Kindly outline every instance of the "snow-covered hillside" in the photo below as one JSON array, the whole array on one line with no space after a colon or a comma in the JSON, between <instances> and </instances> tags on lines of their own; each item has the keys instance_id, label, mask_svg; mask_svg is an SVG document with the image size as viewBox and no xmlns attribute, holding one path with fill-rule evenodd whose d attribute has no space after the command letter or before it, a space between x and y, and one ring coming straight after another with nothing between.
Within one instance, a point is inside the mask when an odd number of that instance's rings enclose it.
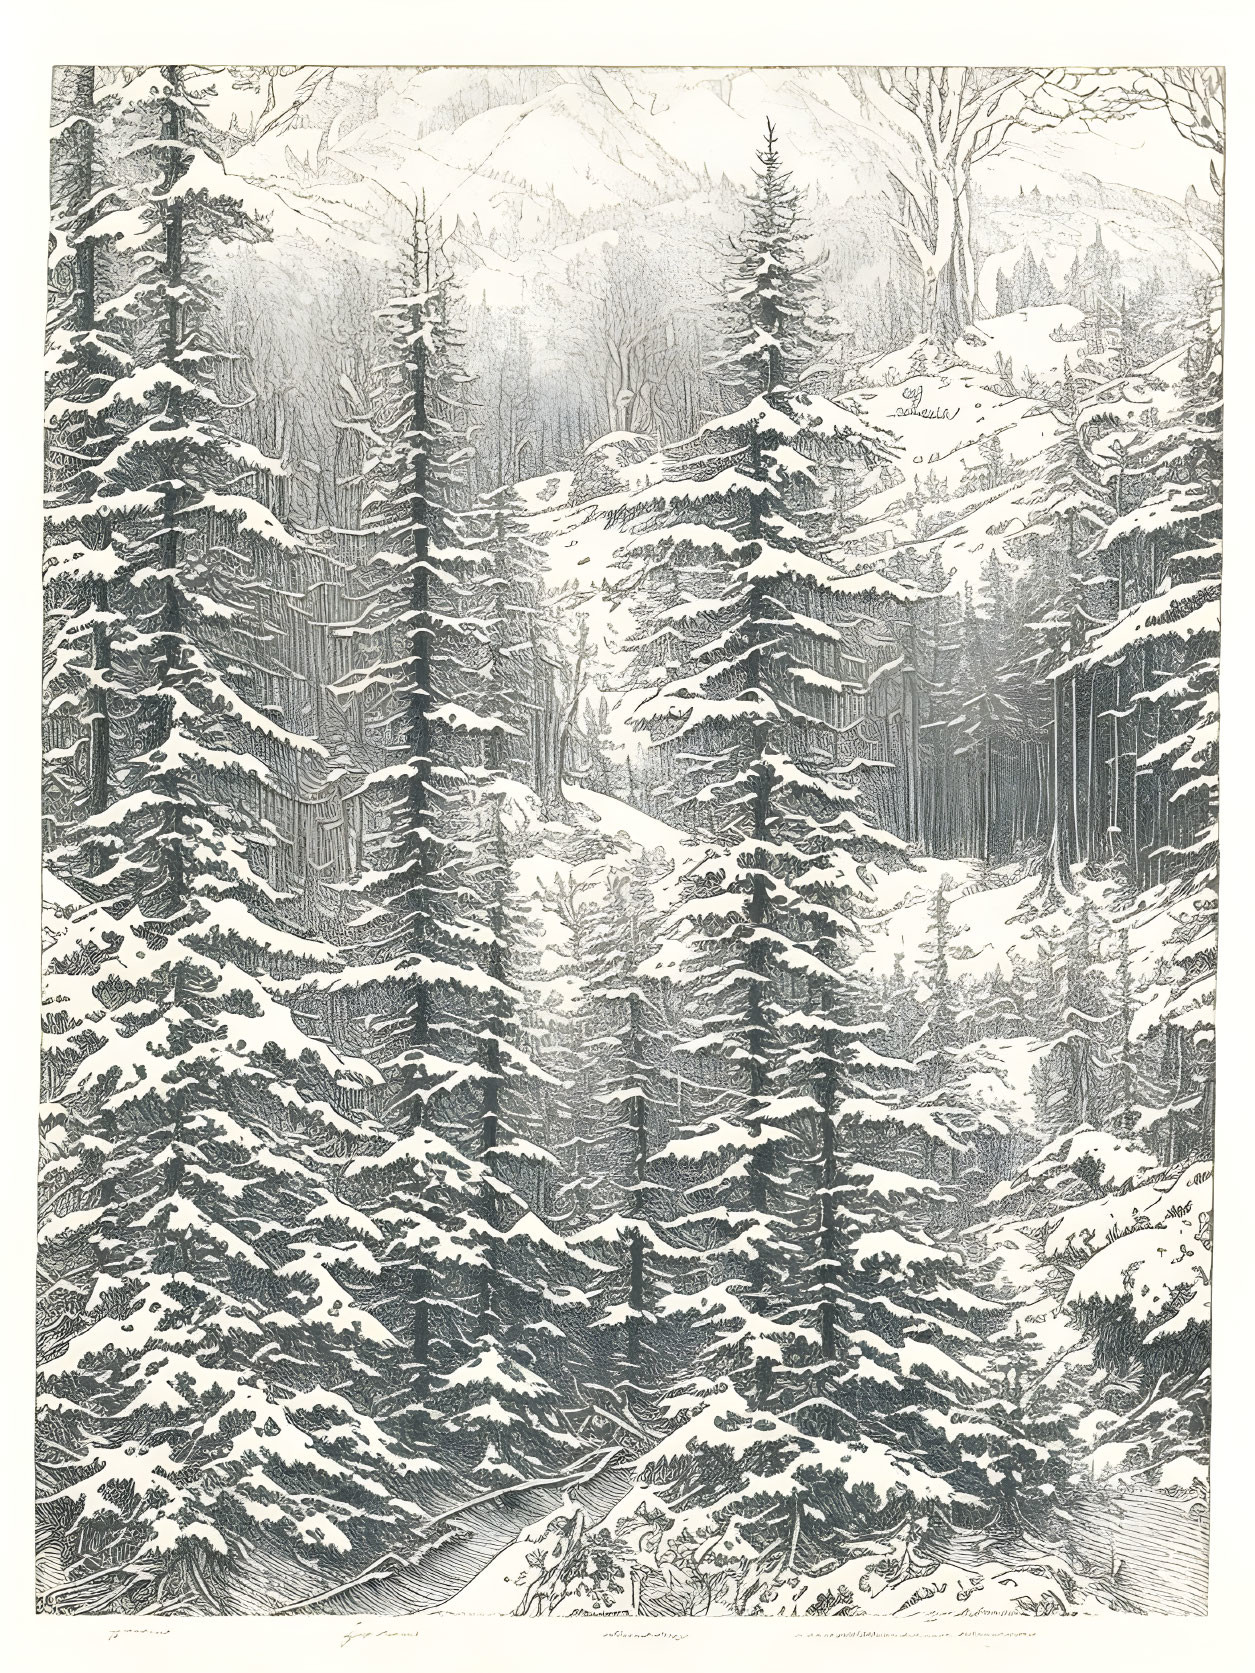
<instances>
[{"instance_id":1,"label":"snow-covered hillside","mask_svg":"<svg viewBox=\"0 0 1255 1673\"><path fill-rule=\"evenodd\" d=\"M1024 534L1041 524L1048 496L1045 480L1046 458L1062 432L1055 409L1067 363L1083 352L1080 309L1062 303L987 319L967 330L946 356L924 337L866 364L841 401L887 439L892 463L867 475L857 502L856 524L843 543L849 571L860 574L885 552L910 557L921 565L937 560L948 593L981 598L991 559L1012 580L1024 565ZM638 741L629 721L639 697L631 687L628 644L634 625L632 584L633 552L647 537L625 535L617 519L622 507L664 478L668 463L648 437L611 433L589 447L573 471L553 472L518 485L532 537L543 547L550 586L569 591L571 604L588 621L595 655L589 690L610 700L615 747L627 753Z\"/></svg>"},{"instance_id":2,"label":"snow-covered hillside","mask_svg":"<svg viewBox=\"0 0 1255 1673\"><path fill-rule=\"evenodd\" d=\"M1060 303L984 320L969 328L945 356L925 337L865 364L841 399L885 436L892 450L891 483L880 487L874 474L857 506L857 527L847 538L851 569L866 568L866 553L907 550L939 556L953 592L981 588L983 567L993 555L1013 574L1020 558L1016 540L1039 520L1043 505L1042 464L1061 431L1050 400L1057 397L1067 362L1083 352L1080 309ZM649 451L649 437L608 435L589 448L578 472L557 472L519 485L536 537L545 543L551 579L603 593L622 575L620 560L632 547L607 524L624 499L661 480L665 460Z\"/></svg>"}]
</instances>

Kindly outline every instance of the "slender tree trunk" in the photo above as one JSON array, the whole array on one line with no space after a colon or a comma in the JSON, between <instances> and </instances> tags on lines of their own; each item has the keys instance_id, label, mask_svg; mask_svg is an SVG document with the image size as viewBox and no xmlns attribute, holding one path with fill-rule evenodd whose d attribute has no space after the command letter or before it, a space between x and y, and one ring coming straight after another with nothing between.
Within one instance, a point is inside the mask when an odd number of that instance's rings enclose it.
<instances>
[{"instance_id":1,"label":"slender tree trunk","mask_svg":"<svg viewBox=\"0 0 1255 1673\"><path fill-rule=\"evenodd\" d=\"M633 1138L633 1185L631 1208L634 1219L644 1219L648 1161L648 1104L639 1086L644 1077L644 1026L639 995L633 991L628 998L628 1042L634 1094L629 1106ZM645 1307L645 1278L644 1241L640 1231L632 1230L629 1251L629 1287L628 1360L633 1369L640 1364L642 1315Z\"/></svg>"},{"instance_id":2,"label":"slender tree trunk","mask_svg":"<svg viewBox=\"0 0 1255 1673\"><path fill-rule=\"evenodd\" d=\"M168 460L168 475L162 490L156 566L161 600L155 648L154 695L143 702L142 745L147 752L159 750L170 737L175 709L174 679L182 661L183 614L179 578L182 551L183 449L176 441ZM162 278L165 297L162 346L165 363L177 371L183 371L185 320L184 203L172 190L186 170L187 161L182 152L185 124L180 67L166 66L165 75L174 92L165 102L162 127L161 219L163 242ZM163 776L165 835L161 911L172 919L182 911L187 894L183 850L183 811L177 770ZM178 433L185 420L182 391L176 386L168 391L163 429Z\"/></svg>"},{"instance_id":3,"label":"slender tree trunk","mask_svg":"<svg viewBox=\"0 0 1255 1673\"><path fill-rule=\"evenodd\" d=\"M80 355L84 377L79 396L88 400L100 394L97 386L103 371L102 357L94 337L97 327L97 241L81 224L91 213L96 190L95 66L89 65L70 68L69 162L65 180L65 211L76 235L74 273L76 294L75 323L82 340ZM88 688L86 708L88 755L86 810L89 816L102 812L110 799L111 725L108 685L113 660L108 623L109 589L105 579L96 577L85 584L83 601L92 614L92 677ZM110 544L110 521L103 515L90 518L83 532L85 545L102 550ZM83 426L83 454L94 457L105 431L103 420L89 415Z\"/></svg>"},{"instance_id":4,"label":"slender tree trunk","mask_svg":"<svg viewBox=\"0 0 1255 1673\"><path fill-rule=\"evenodd\" d=\"M1084 859L1088 862L1097 850L1095 819L1096 786L1095 699L1096 676L1091 675L1087 689L1088 702L1087 717L1085 825Z\"/></svg>"},{"instance_id":5,"label":"slender tree trunk","mask_svg":"<svg viewBox=\"0 0 1255 1673\"><path fill-rule=\"evenodd\" d=\"M1076 671L1072 672L1070 680L1070 696L1069 709L1070 743L1069 778L1071 851L1074 858L1080 858L1082 852L1080 839L1079 790L1078 691Z\"/></svg>"},{"instance_id":6,"label":"slender tree trunk","mask_svg":"<svg viewBox=\"0 0 1255 1673\"><path fill-rule=\"evenodd\" d=\"M768 1034L764 1001L768 967L765 941L756 933L768 923L769 905L763 855L770 835L772 776L765 760L770 734L766 720L752 723L750 745L751 840L754 854L754 871L746 913L751 938L745 960L748 972L745 1027L750 1137L755 1141L749 1161L747 1186L750 1210L760 1215L768 1211L768 1178L771 1166L770 1147L759 1145L763 1123L754 1114L768 1094ZM746 667L746 693L761 700L764 694L761 638L764 626L764 601L758 584L751 589L748 608L749 654ZM755 1397L760 1409L768 1405L772 1383L772 1362L762 1357L755 1364ZM751 438L750 476L760 480L765 472L757 430ZM762 536L757 495L749 497L748 540L755 541ZM766 1277L762 1261L755 1262L754 1288L765 1302ZM765 393L772 387L773 375L769 368Z\"/></svg>"},{"instance_id":7,"label":"slender tree trunk","mask_svg":"<svg viewBox=\"0 0 1255 1673\"><path fill-rule=\"evenodd\" d=\"M1055 883L1062 889L1071 890L1071 856L1069 852L1069 825L1066 806L1066 795L1061 758L1063 729L1062 718L1062 682L1057 677L1052 680L1052 716L1050 749L1051 763L1051 848Z\"/></svg>"},{"instance_id":8,"label":"slender tree trunk","mask_svg":"<svg viewBox=\"0 0 1255 1673\"><path fill-rule=\"evenodd\" d=\"M502 1043L508 1023L505 950L506 928L506 891L510 873L500 799L494 796L492 805L493 887L494 891L489 921L490 941L486 961L486 973L492 985L491 1015L485 1021L480 1044L480 1059L483 1075L480 1157L490 1175L496 1176L504 1070ZM498 1261L498 1193L492 1177L484 1183L481 1199L481 1212L488 1230L489 1249L480 1273L479 1335L484 1338L493 1332L496 1272Z\"/></svg>"}]
</instances>

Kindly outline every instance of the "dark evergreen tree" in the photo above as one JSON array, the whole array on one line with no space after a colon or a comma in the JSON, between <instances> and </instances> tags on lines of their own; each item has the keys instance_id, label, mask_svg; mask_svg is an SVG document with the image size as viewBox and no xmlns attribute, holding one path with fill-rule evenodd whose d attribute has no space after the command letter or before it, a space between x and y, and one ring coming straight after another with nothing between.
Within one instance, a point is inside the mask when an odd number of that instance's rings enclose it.
<instances>
[{"instance_id":1,"label":"dark evergreen tree","mask_svg":"<svg viewBox=\"0 0 1255 1673\"><path fill-rule=\"evenodd\" d=\"M372 1383L389 1333L349 1292L360 1261L351 1210L337 1199L337 1154L364 1126L345 1106L345 1090L370 1085L374 1072L306 1034L289 1011L282 975L329 959L333 950L283 925L284 899L266 874L275 831L263 811L321 746L288 732L248 690L230 644L264 639L258 565L297 543L244 486L269 466L226 432L215 390L210 243L261 231L215 159L196 74L175 65L129 73L117 92L115 142L125 156L126 302L113 312L106 388L103 352L85 394L90 441L75 502L61 505L56 524L104 526L111 552L109 612L110 761L50 858L58 882L48 961L50 1141L71 1188L45 1226L53 1277L44 1311L40 1447L53 1540L74 1577L61 1590L95 1607L163 1602L219 1609L266 1564L298 1586L303 1552L317 1547L331 1565L411 1544L418 1516L407 1465L369 1415ZM264 658L257 654L252 681L264 687Z\"/></svg>"}]
</instances>

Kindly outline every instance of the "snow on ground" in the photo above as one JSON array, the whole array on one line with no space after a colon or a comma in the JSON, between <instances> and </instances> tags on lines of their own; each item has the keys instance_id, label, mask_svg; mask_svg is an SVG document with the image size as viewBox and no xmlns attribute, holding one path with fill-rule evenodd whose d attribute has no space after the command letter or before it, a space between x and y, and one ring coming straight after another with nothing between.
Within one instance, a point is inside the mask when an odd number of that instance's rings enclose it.
<instances>
[{"instance_id":1,"label":"snow on ground","mask_svg":"<svg viewBox=\"0 0 1255 1673\"><path fill-rule=\"evenodd\" d=\"M523 857L515 861L515 882L528 907L532 933L537 946L540 977L547 1002L560 1012L576 999L576 984L563 973L567 936L551 898L559 883L596 894L604 891L607 871L626 865L637 851L644 851L656 864L654 895L657 906L665 913L678 903L682 876L701 849L690 836L616 798L578 786L568 785L565 790L567 811L540 821ZM649 964L648 973L661 978L674 973L686 955L683 945L665 933ZM588 853L589 838L603 838L602 852Z\"/></svg>"},{"instance_id":2,"label":"snow on ground","mask_svg":"<svg viewBox=\"0 0 1255 1673\"><path fill-rule=\"evenodd\" d=\"M877 915L868 925L868 947L860 962L865 972L882 979L893 975L896 957L902 956L904 971L923 975L935 945L931 923L932 904L938 888L945 888L956 939L952 950L957 974L985 981L998 973L1010 977L1016 960L1035 958L1038 941L1031 923L1016 920L1041 884L1036 874L1024 875L1020 867L1007 867L991 872L984 888L980 886L982 867L977 860L916 857L911 866L885 874L877 884Z\"/></svg>"},{"instance_id":3,"label":"snow on ground","mask_svg":"<svg viewBox=\"0 0 1255 1673\"><path fill-rule=\"evenodd\" d=\"M962 983L984 984L997 976L1009 981L1035 962L1043 945L1059 957L1064 933L1075 918L1075 908L1043 900L1040 870L1018 863L990 868L975 860L924 857L874 879L875 904L864 925L866 945L857 962L863 973L879 982L892 978L898 959L905 974L916 979L921 999L927 996L929 963L935 944L931 915L937 890L945 888L953 937L950 949L952 973ZM529 901L542 969L554 979L550 999L560 1008L570 996L561 969L566 935L548 898L560 881L597 894L611 868L623 866L638 850L650 855L656 864L655 900L665 913L678 904L684 875L703 847L695 838L614 797L579 786L566 787L567 812L544 822L534 851L515 863L518 885ZM987 1076L989 1107L1018 1123L1032 1119L1031 1073L1042 1046L1028 1035L986 1039L984 1050L995 1066ZM1128 920L1131 972L1135 989L1148 995L1133 1024L1138 1036L1153 1023L1167 986L1161 973L1165 919L1144 916ZM1095 955L1109 984L1116 981L1117 929L1122 922L1115 884L1078 879L1077 886L1094 908ZM653 976L673 975L685 961L685 947L677 934L666 934L648 968ZM602 839L590 852L589 839Z\"/></svg>"},{"instance_id":4,"label":"snow on ground","mask_svg":"<svg viewBox=\"0 0 1255 1673\"><path fill-rule=\"evenodd\" d=\"M520 1531L513 1542L507 1546L460 1591L448 1606L451 1612L470 1615L505 1616L513 1614L522 1601L529 1583L537 1575L537 1565L528 1558L541 1552L547 1532L556 1517L570 1518L577 1510L569 1497L556 1512L551 1510Z\"/></svg>"},{"instance_id":5,"label":"snow on ground","mask_svg":"<svg viewBox=\"0 0 1255 1673\"><path fill-rule=\"evenodd\" d=\"M878 550L910 550L924 562L936 556L949 579L945 590L960 595L969 587L977 598L982 594L987 562L996 557L1008 575L1016 575L1022 558L1016 540L1039 523L1042 508L1039 490L1031 484L1017 481L953 501L928 502L921 508L906 505L908 488L887 489L865 501L861 508L868 519L851 538L847 563L854 573L868 568L868 557ZM962 457L969 450L964 447L948 462L930 462L924 473L958 467L961 475L969 469Z\"/></svg>"},{"instance_id":6,"label":"snow on ground","mask_svg":"<svg viewBox=\"0 0 1255 1673\"><path fill-rule=\"evenodd\" d=\"M1013 574L1020 565L1016 539L1037 524L1042 514L1041 463L1060 433L1060 422L1038 388L1061 380L1064 359L1077 352L1073 335L1082 316L1076 308L1062 305L1031 309L985 321L963 333L950 359L925 337L865 366L861 386L849 395L870 422L896 439L895 471L904 479L876 489L858 505L859 526L847 536L848 562L856 570L880 553L908 549L922 560L936 556L950 575L949 590L981 592L985 564L994 556Z\"/></svg>"},{"instance_id":7,"label":"snow on ground","mask_svg":"<svg viewBox=\"0 0 1255 1673\"><path fill-rule=\"evenodd\" d=\"M622 759L640 747L640 735L629 722L641 694L631 688L628 640L634 622L618 561L626 545L623 530L609 526L604 515L605 496L639 491L662 477L662 459L648 451L645 439L625 432L604 436L587 449L576 470L551 473L519 483L518 494L529 516L529 534L545 551L547 583L555 593L570 595L559 610L580 613L588 626L591 656L587 694L594 702L605 696L609 706L609 735L612 748Z\"/></svg>"},{"instance_id":8,"label":"snow on ground","mask_svg":"<svg viewBox=\"0 0 1255 1673\"><path fill-rule=\"evenodd\" d=\"M992 1551L971 1536L955 1538L956 1552L922 1575L905 1565L889 1546L869 1545L819 1576L781 1574L755 1598L754 1614L799 1616L827 1611L838 1596L852 1600L849 1611L862 1616L1022 1615L1045 1613L1097 1613L1103 1606L1083 1587L1077 1597L1074 1576L1064 1577L1055 1561L1027 1542L1016 1540L1010 1560L996 1560ZM570 1575L565 1585L559 1578L579 1510L569 1497L560 1510L531 1524L443 1608L447 1613L506 1616L522 1610L530 1586L538 1582L545 1603L536 1602L537 1613L571 1616L596 1613L602 1619L639 1615L641 1592L650 1581L655 1604L669 1593L674 1607L654 1607L648 1614L695 1613L693 1589L648 1531L660 1503L650 1491L627 1494L601 1516L580 1520L585 1565L593 1548L619 1559L604 1571L599 1601L593 1605L590 1587ZM726 1574L723 1585L713 1585L700 1610L703 1615L729 1615L735 1608Z\"/></svg>"},{"instance_id":9,"label":"snow on ground","mask_svg":"<svg viewBox=\"0 0 1255 1673\"><path fill-rule=\"evenodd\" d=\"M567 800L586 811L598 827L650 852L661 850L675 869L681 867L701 851L700 844L691 836L617 798L576 786L567 786Z\"/></svg>"},{"instance_id":10,"label":"snow on ground","mask_svg":"<svg viewBox=\"0 0 1255 1673\"><path fill-rule=\"evenodd\" d=\"M904 972L918 974L922 988L932 947L931 903L939 886L945 886L954 939L951 949L954 975L985 982L997 974L1010 980L1017 966L1034 961L1044 943L1060 950L1065 932L1075 919L1076 906L1044 901L1040 868L1016 863L989 869L976 860L915 857L910 866L877 878L876 909L866 928L869 943L859 962L866 973L883 980L892 974L896 957L901 954ZM1117 979L1118 931L1128 928L1131 987L1143 998L1133 1017L1133 1038L1142 1038L1158 1021L1171 989L1172 976L1165 968L1165 954L1189 922L1189 904L1167 893L1131 915L1120 887L1111 879L1087 878L1077 872L1073 886L1093 907L1094 957L1113 989ZM1015 1059L1017 1042L994 1042L994 1048L1012 1054L1008 1064L1014 1084L1026 1086L1031 1062Z\"/></svg>"},{"instance_id":11,"label":"snow on ground","mask_svg":"<svg viewBox=\"0 0 1255 1673\"><path fill-rule=\"evenodd\" d=\"M904 970L923 975L935 944L931 926L932 902L939 887L946 888L950 925L955 937L951 950L956 975L983 981L999 974L1010 979L1017 965L1035 960L1045 937L1058 937L1075 918L1075 909L1059 905L1048 911L1043 905L1041 870L1016 863L990 868L971 858L914 857L910 866L879 876L876 885L876 912L866 927L869 944L860 961L865 972L882 979L892 975L896 955L902 955ZM1164 920L1142 916L1128 920L1133 988L1150 987L1166 933ZM1119 917L1115 885L1101 881L1086 882L1078 876L1076 885L1096 910L1095 929ZM1102 963L1109 965L1115 953L1113 933L1107 932L1102 949Z\"/></svg>"},{"instance_id":12,"label":"snow on ground","mask_svg":"<svg viewBox=\"0 0 1255 1673\"><path fill-rule=\"evenodd\" d=\"M995 555L1012 574L1018 566L1017 538L1042 518L1041 463L1060 433L1059 421L1039 392L1025 393L1027 377L1059 381L1081 312L1064 304L985 320L965 333L950 360L925 337L864 367L863 382L845 398L894 441L895 457L889 479L858 504L859 525L845 540L849 567L859 571L881 554L906 549L925 560L936 555L950 575L950 590L981 589L984 566ZM593 630L601 689L620 694L626 681L625 637L631 626L620 563L630 539L606 520L617 500L661 480L665 463L648 438L624 434L605 436L590 446L574 471L556 472L520 484L519 493L530 515L531 534L545 549L551 586L574 589ZM626 747L625 706L621 695L615 700Z\"/></svg>"},{"instance_id":13,"label":"snow on ground","mask_svg":"<svg viewBox=\"0 0 1255 1673\"><path fill-rule=\"evenodd\" d=\"M890 980L900 957L903 972L918 981L921 998L927 994L927 970L935 945L931 915L937 890L944 887L953 939L949 948L953 975L961 982L983 984L998 976L1008 981L1034 963L1044 945L1059 956L1063 935L1075 917L1075 907L1043 899L1041 870L1018 862L992 868L968 858L915 857L910 865L874 876L874 904L864 924L865 945L857 966L875 981ZM597 891L609 868L625 864L638 849L653 857L657 868L655 899L664 912L678 904L684 875L704 846L694 837L617 798L576 785L566 787L567 813L545 821L533 851L515 864L519 887L531 898L545 961L556 971L564 935L544 897L561 878ZM1117 930L1128 922L1132 984L1147 997L1134 1020L1135 1036L1152 1027L1167 987L1161 969L1165 937L1176 925L1171 910L1124 919L1117 886L1105 880L1088 881L1078 876L1076 886L1094 908L1095 957L1110 984L1116 980ZM1027 1038L990 1039L988 1050L1002 1067L1015 1112L1028 1111L1030 1077L1038 1046ZM650 967L658 976L676 968L684 954L679 941L667 938ZM1008 1096L991 1075L991 1101L1002 1104ZM588 852L589 838L603 839L600 852Z\"/></svg>"},{"instance_id":14,"label":"snow on ground","mask_svg":"<svg viewBox=\"0 0 1255 1673\"><path fill-rule=\"evenodd\" d=\"M569 499L574 475L570 470L554 472L520 482L516 491L526 510L538 518L565 508ZM538 537L543 531L543 525L538 524L535 531Z\"/></svg>"},{"instance_id":15,"label":"snow on ground","mask_svg":"<svg viewBox=\"0 0 1255 1673\"><path fill-rule=\"evenodd\" d=\"M915 476L925 479L930 471L951 494L958 494L985 465L979 444L997 435L1009 465L1024 464L1038 456L1057 428L1039 402L995 390L996 377L982 371L955 366L943 371L915 373L882 387L868 386L858 391L858 401L871 423L897 437L901 450L896 461L910 484ZM860 506L860 516L867 521L868 511Z\"/></svg>"},{"instance_id":16,"label":"snow on ground","mask_svg":"<svg viewBox=\"0 0 1255 1673\"><path fill-rule=\"evenodd\" d=\"M1058 381L1063 377L1065 358L1075 362L1084 318L1083 310L1069 304L1031 308L984 320L967 328L956 345L956 354L964 364L995 377L999 375L998 355L1011 362L1018 376L1029 370L1048 383Z\"/></svg>"}]
</instances>

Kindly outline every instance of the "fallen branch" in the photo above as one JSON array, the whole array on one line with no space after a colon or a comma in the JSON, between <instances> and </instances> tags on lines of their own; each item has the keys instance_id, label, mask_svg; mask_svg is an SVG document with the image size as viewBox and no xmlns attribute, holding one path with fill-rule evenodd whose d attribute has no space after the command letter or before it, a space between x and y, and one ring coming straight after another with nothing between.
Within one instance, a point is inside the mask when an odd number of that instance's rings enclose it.
<instances>
[{"instance_id":1,"label":"fallen branch","mask_svg":"<svg viewBox=\"0 0 1255 1673\"><path fill-rule=\"evenodd\" d=\"M296 1603L285 1605L275 1610L273 1614L282 1614L313 1607L365 1585L386 1581L407 1568L415 1566L417 1562L456 1537L456 1532L452 1530L425 1544L422 1548L400 1564L392 1557L383 1557L354 1579L343 1583L313 1597Z\"/></svg>"},{"instance_id":2,"label":"fallen branch","mask_svg":"<svg viewBox=\"0 0 1255 1673\"><path fill-rule=\"evenodd\" d=\"M84 1604L69 1611L72 1615L101 1614L108 1612L110 1606L116 1603L139 1585L149 1583L150 1576L136 1575L127 1580L124 1584L99 1602Z\"/></svg>"},{"instance_id":3,"label":"fallen branch","mask_svg":"<svg viewBox=\"0 0 1255 1673\"><path fill-rule=\"evenodd\" d=\"M380 1559L376 1564L355 1579L321 1593L313 1597L283 1606L272 1612L277 1615L314 1607L363 1585L392 1578L393 1571L384 1567L392 1559Z\"/></svg>"},{"instance_id":4,"label":"fallen branch","mask_svg":"<svg viewBox=\"0 0 1255 1673\"><path fill-rule=\"evenodd\" d=\"M134 1561L129 1561L107 1568L94 1571L77 1580L63 1584L43 1593L39 1600L41 1604L46 1604L52 1599L70 1592L79 1591L113 1575L128 1573L136 1568ZM143 1570L138 1578L156 1578L157 1570Z\"/></svg>"},{"instance_id":5,"label":"fallen branch","mask_svg":"<svg viewBox=\"0 0 1255 1673\"><path fill-rule=\"evenodd\" d=\"M563 1475L524 1481L491 1491L451 1508L430 1520L422 1530L424 1536L446 1523L486 1504L520 1493L545 1488L583 1485L595 1479L624 1450L617 1446L607 1450L590 1467ZM381 1558L356 1578L315 1596L282 1606L271 1613L278 1615L309 1609L362 1585L391 1578L409 1568L444 1541L426 1542L414 1556L398 1563L392 1558ZM387 1573L377 1572L392 1564Z\"/></svg>"}]
</instances>

